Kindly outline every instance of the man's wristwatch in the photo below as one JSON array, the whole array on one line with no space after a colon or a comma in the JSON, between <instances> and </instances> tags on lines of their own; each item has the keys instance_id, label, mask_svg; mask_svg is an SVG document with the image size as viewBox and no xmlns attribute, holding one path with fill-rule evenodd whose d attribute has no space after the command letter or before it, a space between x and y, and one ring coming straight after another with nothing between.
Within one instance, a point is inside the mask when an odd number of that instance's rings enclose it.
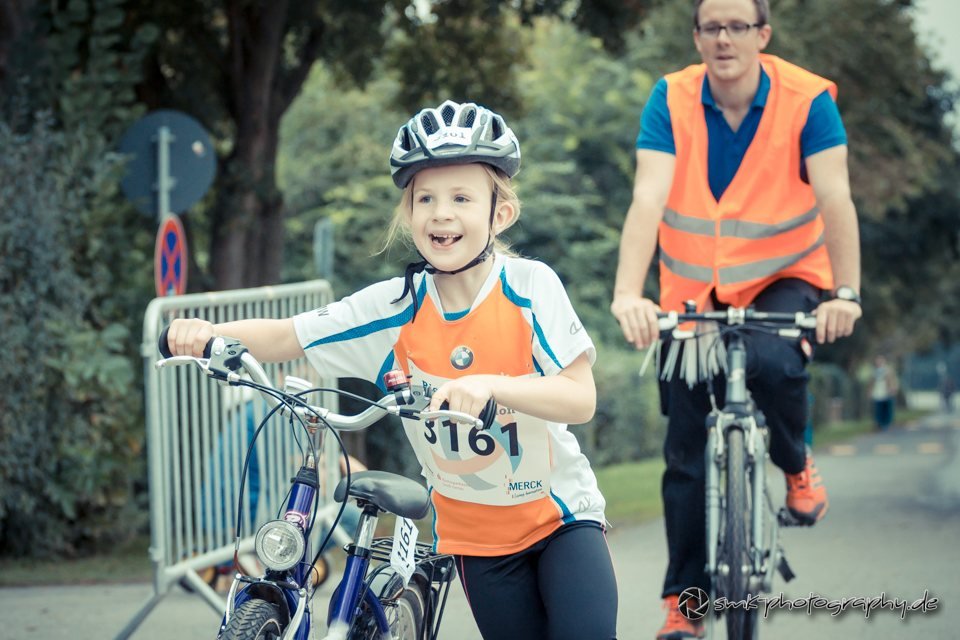
<instances>
[{"instance_id":1,"label":"man's wristwatch","mask_svg":"<svg viewBox=\"0 0 960 640\"><path fill-rule=\"evenodd\" d=\"M862 306L861 298L858 292L851 287L846 285L841 285L835 289L833 294L834 298L853 302L858 305Z\"/></svg>"}]
</instances>

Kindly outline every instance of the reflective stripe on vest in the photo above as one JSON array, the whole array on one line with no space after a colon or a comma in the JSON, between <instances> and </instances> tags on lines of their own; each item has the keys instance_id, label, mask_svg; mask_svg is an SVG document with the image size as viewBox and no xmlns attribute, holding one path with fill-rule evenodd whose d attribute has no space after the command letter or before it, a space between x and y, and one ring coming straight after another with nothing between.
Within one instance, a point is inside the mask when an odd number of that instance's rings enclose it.
<instances>
[{"instance_id":1,"label":"reflective stripe on vest","mask_svg":"<svg viewBox=\"0 0 960 640\"><path fill-rule=\"evenodd\" d=\"M718 280L721 285L735 284L773 276L794 265L825 243L824 237L822 233L813 245L798 253L752 262L737 266L726 267L718 269Z\"/></svg>"},{"instance_id":2,"label":"reflective stripe on vest","mask_svg":"<svg viewBox=\"0 0 960 640\"><path fill-rule=\"evenodd\" d=\"M720 221L719 236L746 239L768 238L789 231L814 220L819 213L819 209L814 207L807 212L801 215L780 223L769 224L729 219ZM663 219L664 224L676 230L699 235L714 236L716 230L714 222L707 219L683 215L672 209L666 209Z\"/></svg>"},{"instance_id":3,"label":"reflective stripe on vest","mask_svg":"<svg viewBox=\"0 0 960 640\"><path fill-rule=\"evenodd\" d=\"M722 285L735 284L772 276L795 264L824 244L825 240L822 233L815 243L807 249L799 253L718 269L718 282ZM692 264L678 260L668 255L660 248L660 259L667 268L675 274L691 280L706 283L713 283L713 272L712 268Z\"/></svg>"}]
</instances>

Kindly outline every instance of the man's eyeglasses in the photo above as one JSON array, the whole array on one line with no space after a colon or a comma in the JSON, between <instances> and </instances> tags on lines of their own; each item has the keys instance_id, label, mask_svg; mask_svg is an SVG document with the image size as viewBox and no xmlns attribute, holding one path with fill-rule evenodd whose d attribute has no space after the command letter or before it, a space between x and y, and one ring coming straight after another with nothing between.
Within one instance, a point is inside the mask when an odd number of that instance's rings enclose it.
<instances>
[{"instance_id":1,"label":"man's eyeglasses","mask_svg":"<svg viewBox=\"0 0 960 640\"><path fill-rule=\"evenodd\" d=\"M725 25L714 23L709 23L705 25L697 25L696 30L703 37L711 39L717 39L722 31L726 30L729 38L742 38L753 28L759 28L763 26L763 23L756 23L750 24L742 22L733 22Z\"/></svg>"}]
</instances>

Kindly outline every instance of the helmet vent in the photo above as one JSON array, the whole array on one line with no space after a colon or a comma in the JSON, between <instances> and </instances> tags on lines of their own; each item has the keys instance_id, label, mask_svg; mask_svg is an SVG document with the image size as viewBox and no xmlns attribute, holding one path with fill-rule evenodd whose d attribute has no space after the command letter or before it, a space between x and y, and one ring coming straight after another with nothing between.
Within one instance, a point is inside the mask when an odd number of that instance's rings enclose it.
<instances>
[{"instance_id":1,"label":"helmet vent","mask_svg":"<svg viewBox=\"0 0 960 640\"><path fill-rule=\"evenodd\" d=\"M425 132L427 135L431 135L439 130L439 126L433 114L428 112L423 114L421 118L421 122Z\"/></svg>"},{"instance_id":2,"label":"helmet vent","mask_svg":"<svg viewBox=\"0 0 960 640\"><path fill-rule=\"evenodd\" d=\"M472 128L476 118L476 110L472 108L465 110L461 117L461 121L459 126L466 128Z\"/></svg>"},{"instance_id":3,"label":"helmet vent","mask_svg":"<svg viewBox=\"0 0 960 640\"><path fill-rule=\"evenodd\" d=\"M492 139L494 140L498 139L503 135L504 127L503 123L500 117L492 117L491 126Z\"/></svg>"},{"instance_id":4,"label":"helmet vent","mask_svg":"<svg viewBox=\"0 0 960 640\"><path fill-rule=\"evenodd\" d=\"M453 125L452 124L455 113L455 109L449 105L445 105L441 111L441 115L444 122L447 126Z\"/></svg>"}]
</instances>

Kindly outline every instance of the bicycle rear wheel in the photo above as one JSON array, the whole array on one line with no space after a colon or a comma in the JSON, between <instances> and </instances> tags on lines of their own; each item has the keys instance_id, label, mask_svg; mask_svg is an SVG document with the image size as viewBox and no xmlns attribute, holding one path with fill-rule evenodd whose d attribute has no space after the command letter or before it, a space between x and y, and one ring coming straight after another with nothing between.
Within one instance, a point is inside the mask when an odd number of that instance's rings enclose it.
<instances>
[{"instance_id":1,"label":"bicycle rear wheel","mask_svg":"<svg viewBox=\"0 0 960 640\"><path fill-rule=\"evenodd\" d=\"M423 632L427 600L423 592L416 582L412 582L404 590L393 606L385 605L388 623L392 640L420 640L423 636Z\"/></svg>"},{"instance_id":2,"label":"bicycle rear wheel","mask_svg":"<svg viewBox=\"0 0 960 640\"><path fill-rule=\"evenodd\" d=\"M737 428L727 430L726 441L727 461L725 483L724 535L720 551L720 561L727 566L727 573L720 581L722 593L732 605L745 602L749 594L751 570L750 547L750 524L751 504L748 479L751 475L747 465L743 431ZM725 613L728 640L750 640L756 637L756 610L748 610L741 605L729 608Z\"/></svg>"},{"instance_id":3,"label":"bicycle rear wheel","mask_svg":"<svg viewBox=\"0 0 960 640\"><path fill-rule=\"evenodd\" d=\"M412 580L394 601L382 602L391 640L421 640L423 636L428 600L420 584ZM375 615L365 600L360 606L360 610L347 636L348 640L382 640Z\"/></svg>"}]
</instances>

